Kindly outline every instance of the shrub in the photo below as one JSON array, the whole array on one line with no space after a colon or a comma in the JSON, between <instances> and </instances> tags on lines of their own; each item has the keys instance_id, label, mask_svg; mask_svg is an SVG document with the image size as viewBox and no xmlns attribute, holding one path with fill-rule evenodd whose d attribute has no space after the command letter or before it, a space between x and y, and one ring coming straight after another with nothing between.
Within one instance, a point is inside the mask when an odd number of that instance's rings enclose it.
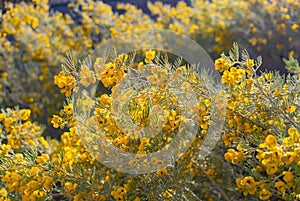
<instances>
[{"instance_id":1,"label":"shrub","mask_svg":"<svg viewBox=\"0 0 300 201\"><path fill-rule=\"evenodd\" d=\"M226 123L222 139L208 157L202 160L198 157L202 141L209 123L210 105L216 99L206 99L203 93L199 93L200 103L195 109L200 110L198 122L201 129L197 135L188 151L172 166L164 168L156 172L139 175L132 175L111 170L100 163L86 150L83 144L84 130L76 125L72 117L74 100L68 98L59 116L54 116L52 122L54 126L68 127L68 131L64 132L60 141L45 139L38 134L41 127L33 125L29 120L30 110L3 110L1 114L2 138L8 142L2 145L1 159L2 197L13 199L30 199L43 200L47 199L102 200L154 200L245 199L246 196L263 200L273 199L296 200L299 189L298 183L299 159L298 152L299 134L298 105L299 81L298 76L281 77L278 73L267 72L259 76L255 73L261 64L261 59L251 59L246 51L242 51L241 56L236 44L228 56L223 55L215 61L215 66L222 74L222 81L226 87L221 93L227 98ZM128 152L130 146L132 151L138 153L149 153L157 148L158 143L167 144L173 139L172 133L176 131L178 124L183 121L175 110L165 108L168 119L163 129L162 135L154 138L139 140L118 130L110 116L111 105L114 97L113 93L109 95L105 94L100 95L92 116L86 120L92 126L93 122L100 126L105 137L116 146ZM77 63L76 68L64 68L55 79L59 89L66 77L78 76L73 79L78 80L73 88L80 86L86 87L98 80L107 87L113 87L118 83L121 77L126 76L127 60L131 56L119 55L107 61L98 59L90 66L83 62ZM165 66L161 68L148 68L155 71L154 76L160 71L183 79L182 86L191 85L201 86L201 77L194 74L193 68L186 68L180 65L173 69L169 69ZM141 99L133 99L131 114L133 119L141 124L147 124L149 116L140 116L141 106L147 107L147 100L140 97L146 92L142 90L133 95ZM162 100L166 99L159 90L165 90L166 86L160 85L152 95L157 98ZM155 64L151 53L144 57L145 61ZM134 100L145 101L140 107L134 106ZM107 76L112 69L121 72L111 76ZM292 68L290 63L295 64L290 58L288 68ZM103 66L102 71L97 71L97 66ZM160 84L160 80L148 78ZM232 174L224 173L230 170ZM152 163L158 162L153 158ZM165 131L169 137L165 138ZM235 192L239 190L242 194Z\"/></svg>"},{"instance_id":2,"label":"shrub","mask_svg":"<svg viewBox=\"0 0 300 201\"><path fill-rule=\"evenodd\" d=\"M155 21L130 4L119 5L117 9L125 9L125 14L113 13L110 7L101 2L79 0L70 5L79 17L78 23L68 14L52 13L45 0L27 4L8 4L6 13L1 16L0 33L0 99L3 108L0 114L0 133L1 147L0 154L1 200L212 200L300 200L299 169L300 163L299 142L299 88L300 68L297 59L293 57L297 51L298 18L297 1L259 1L253 0L244 2L195 1L193 8L181 2L174 8L156 3L148 6L157 17ZM134 29L135 28L167 28L188 35L203 45L215 55L215 68L220 72L223 89L215 96L205 78L207 71L199 73L195 67L171 55L165 56L163 52L150 49L128 54L118 54L113 50L92 60L84 59L92 49L109 38ZM183 115L180 93L172 93L170 86L185 93L194 92L198 102L187 99L188 110L199 127L191 144L179 159L166 166L164 162L154 157L146 159L144 155L159 150L173 142L182 126L193 127ZM109 143L120 150L141 155L127 162L130 167L159 168L151 173L130 174L108 168L105 163L121 164L121 157L114 161L104 161L115 153L106 148ZM206 157L202 156L203 141L214 117L223 113L213 111L213 104L225 113L225 127L217 134L219 141ZM135 71L145 72L140 81L147 80L148 84L138 90L125 93L117 86L122 79L133 75ZM283 75L275 71L260 71L263 65L262 58L266 59L267 65L277 65L282 56L288 56L283 61L289 74ZM141 127L139 135L147 135L157 128L162 128L158 135L139 138L129 130L124 131L118 126L125 122L128 128ZM48 120L56 130L53 134L62 133L59 140L46 138L45 123L50 114L54 115ZM119 100L129 111L127 120L122 113L114 119L116 109L114 105ZM227 55L216 56L233 42L237 40L242 46L234 45ZM161 106L155 114L151 109L156 103ZM67 53L71 48L84 54ZM265 26L276 36L265 32ZM226 109L219 103L226 100ZM264 57L251 56L261 52ZM85 92L80 96L73 96L79 92ZM99 88L92 87L99 82ZM91 99L95 92L97 99ZM166 84L171 79L173 85ZM139 81L135 79L128 84ZM179 141L181 147L185 142Z\"/></svg>"}]
</instances>

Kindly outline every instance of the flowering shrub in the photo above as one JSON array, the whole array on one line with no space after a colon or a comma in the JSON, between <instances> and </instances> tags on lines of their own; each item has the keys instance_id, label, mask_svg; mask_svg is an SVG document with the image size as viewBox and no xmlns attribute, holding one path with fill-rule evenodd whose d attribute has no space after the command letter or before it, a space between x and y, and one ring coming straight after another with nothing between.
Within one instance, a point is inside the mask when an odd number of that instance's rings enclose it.
<instances>
[{"instance_id":1,"label":"flowering shrub","mask_svg":"<svg viewBox=\"0 0 300 201\"><path fill-rule=\"evenodd\" d=\"M78 130L72 117L73 109L72 99L68 98L59 115L53 116L52 122L55 127L68 127L68 131L63 133L60 141L41 138L40 127L29 120L30 110L9 109L2 111L0 120L2 131L1 163L2 197L7 200L43 200L47 199L102 200L178 200L243 199L250 196L263 200L273 199L294 200L298 198L299 158L298 148L299 138L299 119L298 106L299 80L297 76L280 77L279 73L265 73L259 76L255 74L260 65L261 59L252 60L244 50L240 58L236 44L228 56L223 55L215 61L215 66L222 74L222 81L226 87L221 94L227 97L226 126L220 142L210 156L203 160L199 159L199 149L209 123L210 105L212 100L199 96L199 105L194 109L199 110L198 122L201 129L187 152L171 167L167 167L155 172L142 175L132 175L111 170L95 160L83 145ZM158 143L167 144L173 139L172 135L182 120L179 113L168 105L165 109L167 118L163 128L163 134L154 138L143 138L139 140L120 131L115 124L110 112L114 94L101 94L91 119L87 119L91 126L94 122L108 132L103 133L109 141L124 151L147 153L157 149ZM119 55L110 61L99 58L90 66L85 63L78 63L75 69L65 67L55 78L56 85L61 89L66 79L79 80L67 90L71 92L80 85L86 87L98 80L106 87L114 87L126 74L130 55ZM165 99L162 92L167 89L159 73L165 73L183 79L182 87L201 86L201 78L194 73L193 68L187 68L183 65L172 69L165 67L155 68L155 56L159 53L149 49L145 54L144 61L154 65L148 69L154 74L148 78L160 86L152 91L158 102ZM147 111L144 107L150 104L145 95L145 91L136 91L132 104L130 103L132 119L140 124L149 124L149 116L138 111ZM152 158L150 162L144 161L141 165L161 164L159 160ZM299 68L294 60L286 60L290 68ZM137 62L132 68L143 68ZM136 161L129 161L129 164L136 165ZM232 171L231 176L224 172ZM142 104L137 105L136 101Z\"/></svg>"},{"instance_id":2,"label":"flowering shrub","mask_svg":"<svg viewBox=\"0 0 300 201\"><path fill-rule=\"evenodd\" d=\"M46 123L50 114L55 112L61 105L62 96L58 96L57 90L52 87L52 76L57 73L67 51L71 49L82 52L87 52L106 40L107 38L117 36L121 33L135 29L152 28L166 28L189 36L203 46L215 59L225 49L229 48L233 41L237 41L241 47L246 48L252 55L261 54L265 60L263 68L271 67L282 71L281 57L296 56L295 52L299 52L298 48L299 20L298 1L243 1L239 2L229 1L224 2L216 1L211 2L203 0L193 1L193 7L189 7L183 2L179 2L175 8L160 3L148 4L152 17L142 13L141 9L129 4L118 5L116 9L125 10L123 14L113 13L109 5L102 2L89 0L85 1L77 0L69 5L74 10L69 14L65 14L55 11L50 11L47 0L41 0L30 3L6 4L6 12L2 14L0 20L1 46L0 50L1 60L1 84L0 101L7 106L21 105L30 108L33 112L33 117L41 119Z\"/></svg>"},{"instance_id":3,"label":"flowering shrub","mask_svg":"<svg viewBox=\"0 0 300 201\"><path fill-rule=\"evenodd\" d=\"M244 50L240 61L237 47L236 45L229 56L221 55L223 56L215 61L216 67L222 73L222 82L227 85L228 110L227 111L227 127L222 138L228 149L224 156L225 160L230 161L232 164L240 166L243 170L243 176L236 179L237 189L245 196L250 195L254 195L258 197L262 200L275 199L294 200L298 199L299 189L299 159L298 155L299 131L299 78L297 74L293 76L289 75L285 78L274 72L268 72L258 76L257 71L262 62L260 57L256 60L250 59L247 53ZM299 70L299 66L291 56L290 60L285 60L288 69L295 68Z\"/></svg>"},{"instance_id":4,"label":"flowering shrub","mask_svg":"<svg viewBox=\"0 0 300 201\"><path fill-rule=\"evenodd\" d=\"M101 2L79 0L69 5L75 9L71 15L50 11L46 0L36 1L32 4L6 4L7 12L0 17L0 100L3 107L0 114L0 138L1 142L0 159L0 200L210 200L300 200L299 171L300 162L299 141L300 118L299 105L300 68L296 56L299 30L297 21L299 17L298 1L259 1L221 2L195 1L194 8L180 2L176 8L149 3L149 7L158 19L154 20L130 4L119 5L118 9L126 10L124 14L113 13L110 7ZM220 72L223 86L217 97L210 95L211 88L195 67L171 56L168 61L163 53L152 49L129 54L117 54L113 51L106 57L99 57L92 61L83 59L92 48L109 38L132 29L153 28L168 28L177 32L187 34L217 55L236 40L251 53L234 45L227 55L223 54L215 60L215 68ZM100 139L124 151L144 155L168 146L176 137L181 125L189 125L180 110L179 93L170 94L169 80L177 80L172 87L184 92L193 91L197 96L197 104L191 103L188 108L200 128L187 151L171 165L165 166L164 162L154 157L147 159L138 157L127 162L130 167L163 167L151 173L129 174L107 168L99 158L113 154L102 144L92 143ZM220 140L206 158L201 157L201 148L212 119L217 114L212 111L212 106L215 102L226 115L224 130L218 134ZM117 120L113 118L114 109L113 104L119 97L121 101L131 96L131 101L123 103L130 111L125 123L138 125L142 128L137 135L147 135L146 128L150 132L161 127L160 135L141 138L119 128ZM138 70L148 75L142 79L149 82L150 91L142 89L125 94L121 93L116 86L129 72ZM283 76L276 72L261 72L262 57L252 58L256 51L261 51L268 65L275 65L282 56L291 56L283 61L291 74ZM49 122L62 133L59 140L45 137L45 122L49 113L53 114ZM95 92L98 97L95 102L87 98L75 100L73 95L82 89L87 94ZM149 108L158 102L161 107L154 115ZM85 54L70 53L65 57L70 48ZM79 24L71 16L76 14L81 17ZM89 88L98 81L101 87L97 89ZM226 100L226 108L217 102ZM88 110L92 111L88 117L83 115ZM106 150L108 153L98 153L97 150ZM94 134L92 139L87 137L90 133ZM65 64L58 68L65 59ZM125 120L120 116L119 121Z\"/></svg>"},{"instance_id":5,"label":"flowering shrub","mask_svg":"<svg viewBox=\"0 0 300 201\"><path fill-rule=\"evenodd\" d=\"M1 58L0 67L1 78L0 87L0 100L3 105L10 106L19 105L31 109L33 114L34 120L38 118L44 123L48 121L51 114L55 112L61 106L62 96L59 96L57 89L52 87L53 77L59 70L59 66L64 60L65 54L71 49L75 51L88 53L91 49L109 37L115 36L117 32L122 32L138 28L152 27L154 23L149 16L142 14L142 11L128 4L125 9L128 11L123 15L113 13L111 7L103 2L87 1L78 0L68 6L73 7L73 12L69 14L50 11L48 0L43 0L30 3L6 4L6 12L0 16L0 33L1 43L0 54ZM9 37L14 39L8 40Z\"/></svg>"},{"instance_id":6,"label":"flowering shrub","mask_svg":"<svg viewBox=\"0 0 300 201\"><path fill-rule=\"evenodd\" d=\"M62 100L62 97L58 97L58 90L52 87L53 77L59 70L60 64L64 61L65 53L71 49L78 51L86 52L92 47L94 42L99 42L99 38L105 38L105 31L109 28L104 28L100 34L100 25L98 29L92 31L98 35L98 40L94 39L96 36L92 35L88 24L83 23L79 24L73 19L71 15L50 11L47 0L40 1L32 1L36 4L31 3L9 4L6 5L6 12L1 16L0 20L1 46L0 53L2 63L0 67L2 72L1 93L1 102L5 105L10 106L18 104L31 109L35 118L44 119L43 122L47 122L47 117L61 106L55 104L62 102L52 100ZM104 22L108 22L113 14L109 6L100 2L94 3L93 9L97 9L97 18L103 29ZM7 36L14 38L11 40L7 40ZM102 14L98 12L100 7L102 10ZM87 18L82 21L88 23ZM111 16L107 15L110 11Z\"/></svg>"}]
</instances>

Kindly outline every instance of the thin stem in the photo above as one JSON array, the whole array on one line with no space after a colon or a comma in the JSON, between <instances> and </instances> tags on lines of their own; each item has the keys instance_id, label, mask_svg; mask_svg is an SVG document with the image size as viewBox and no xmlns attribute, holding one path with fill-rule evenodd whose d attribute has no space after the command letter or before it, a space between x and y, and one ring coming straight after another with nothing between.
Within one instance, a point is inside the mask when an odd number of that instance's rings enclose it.
<instances>
[{"instance_id":1,"label":"thin stem","mask_svg":"<svg viewBox=\"0 0 300 201\"><path fill-rule=\"evenodd\" d=\"M193 191L186 187L185 186L185 190L189 193L191 193L189 194L193 196L193 198L194 198L198 201L202 201Z\"/></svg>"},{"instance_id":2,"label":"thin stem","mask_svg":"<svg viewBox=\"0 0 300 201\"><path fill-rule=\"evenodd\" d=\"M255 87L256 85L260 91L261 91L262 95L266 97L271 103L272 105L276 106L275 102L264 92L261 86L257 80L256 79L257 83L255 83ZM298 128L299 128L299 127L296 122L295 122L286 114L280 109L278 111L293 125ZM255 72L255 77L257 76Z\"/></svg>"},{"instance_id":3,"label":"thin stem","mask_svg":"<svg viewBox=\"0 0 300 201\"><path fill-rule=\"evenodd\" d=\"M221 194L223 198L224 196L225 200L230 201L230 200L224 192L217 184L209 175L208 177L209 179L215 186Z\"/></svg>"},{"instance_id":4,"label":"thin stem","mask_svg":"<svg viewBox=\"0 0 300 201\"><path fill-rule=\"evenodd\" d=\"M252 124L257 125L260 127L265 130L268 130L268 128L259 123L252 120L246 116L236 111L234 111L233 110L234 114L236 114L247 120L251 122Z\"/></svg>"}]
</instances>

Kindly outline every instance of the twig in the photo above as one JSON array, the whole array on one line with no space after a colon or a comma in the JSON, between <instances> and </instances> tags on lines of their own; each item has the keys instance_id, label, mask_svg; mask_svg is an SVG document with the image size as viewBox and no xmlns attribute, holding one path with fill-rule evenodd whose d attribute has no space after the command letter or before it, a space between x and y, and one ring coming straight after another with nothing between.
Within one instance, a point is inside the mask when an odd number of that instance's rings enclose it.
<instances>
[{"instance_id":1,"label":"twig","mask_svg":"<svg viewBox=\"0 0 300 201\"><path fill-rule=\"evenodd\" d=\"M252 120L246 116L236 111L232 111L234 112L234 114L238 115L252 123L252 124L257 125L265 130L268 130L268 128L261 124Z\"/></svg>"},{"instance_id":2,"label":"twig","mask_svg":"<svg viewBox=\"0 0 300 201\"><path fill-rule=\"evenodd\" d=\"M226 198L225 199L225 200L230 201L230 200L224 192L216 183L210 176L208 176L209 180L216 186L217 190L221 193L222 197Z\"/></svg>"},{"instance_id":3,"label":"twig","mask_svg":"<svg viewBox=\"0 0 300 201\"><path fill-rule=\"evenodd\" d=\"M194 198L198 201L203 201L199 198L198 198L197 194L196 196L195 193L193 191L186 187L185 186L185 190L190 193L193 197Z\"/></svg>"},{"instance_id":4,"label":"twig","mask_svg":"<svg viewBox=\"0 0 300 201\"><path fill-rule=\"evenodd\" d=\"M270 101L272 105L276 106L276 105L272 99L264 92L258 81L257 82L256 84L255 82L255 86L257 86L259 90L260 90L263 95L264 96ZM293 125L298 128L299 128L299 125L298 125L286 114L280 109L278 111ZM255 72L255 76L257 76L256 74Z\"/></svg>"}]
</instances>

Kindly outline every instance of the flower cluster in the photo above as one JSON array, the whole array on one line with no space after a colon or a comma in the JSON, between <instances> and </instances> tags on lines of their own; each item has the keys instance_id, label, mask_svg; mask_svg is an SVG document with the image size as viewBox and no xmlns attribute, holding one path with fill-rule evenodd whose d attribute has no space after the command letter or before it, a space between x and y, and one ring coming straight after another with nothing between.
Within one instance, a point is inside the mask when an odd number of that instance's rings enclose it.
<instances>
[{"instance_id":1,"label":"flower cluster","mask_svg":"<svg viewBox=\"0 0 300 201\"><path fill-rule=\"evenodd\" d=\"M75 84L75 81L73 77L69 75L67 75L63 72L58 73L60 74L54 76L54 84L55 84L60 88L60 92L65 94L67 97L70 96Z\"/></svg>"},{"instance_id":2,"label":"flower cluster","mask_svg":"<svg viewBox=\"0 0 300 201\"><path fill-rule=\"evenodd\" d=\"M252 195L257 197L262 200L276 199L293 200L297 197L299 187L297 173L299 170L299 113L297 105L299 104L299 81L298 77L289 75L285 80L277 73L264 73L261 75L257 75L257 70L261 64L261 60L260 56L257 60L251 60L245 50L242 54L242 62L237 59L239 54L238 47L235 46L228 56L223 55L221 59L216 60L216 68L223 72L222 79L238 69L243 72L238 82L227 84L228 95L227 112L227 128L222 138L225 145L229 148L224 155L225 159L233 164L244 168L248 175L236 179L237 189L242 192L244 196ZM223 70L225 64L230 66L227 70Z\"/></svg>"},{"instance_id":3,"label":"flower cluster","mask_svg":"<svg viewBox=\"0 0 300 201\"><path fill-rule=\"evenodd\" d=\"M265 57L264 67L274 66L274 61L281 66L279 58L282 56L287 57L288 55L298 57L295 53L299 51L297 46L298 40L297 36L299 32L298 13L297 7L300 3L291 1L283 1L273 2L256 0L237 2L228 1L222 2L215 1L197 0L190 6L183 2L179 2L175 8L160 3L148 4L152 18L131 4L121 4L116 7L122 14L114 13L110 6L100 1L86 0L88 1L76 0L68 5L75 11L70 14L66 14L59 12L51 12L47 0L40 0L29 3L11 4L7 3L5 7L6 11L0 18L0 33L2 44L0 50L1 59L0 72L4 71L6 76L0 76L0 101L7 106L24 105L32 110L35 118L43 116L43 122L48 122L49 114L55 112L62 102L62 96L58 96L57 89L52 87L52 75L57 74L59 66L63 61L65 53L71 49L83 52L87 52L110 37L118 36L122 33L136 29L155 28L165 28L188 35L207 49L216 58L225 48L229 48L233 41L237 41L243 47L253 54L257 51ZM146 64L150 59L145 59ZM13 38L10 42L7 38ZM41 83L36 85L31 83ZM265 32L266 28L270 31ZM54 99L58 101L50 101Z\"/></svg>"},{"instance_id":4,"label":"flower cluster","mask_svg":"<svg viewBox=\"0 0 300 201\"><path fill-rule=\"evenodd\" d=\"M116 14L112 13L110 6L103 3L91 1L85 2L81 5L80 1L76 2L76 6L82 6L83 12L74 8L74 14L82 17L82 24L70 14L59 12L52 12L48 4L48 0L36 0L28 3L22 2L18 4L7 3L5 6L5 13L0 15L0 34L1 42L0 55L1 59L0 66L0 80L0 102L6 106L22 105L33 110L33 117L47 124L50 114L54 113L61 104L63 97L59 95L57 88L52 87L53 77L59 71L60 65L64 60L66 53L70 50L88 52L95 45L99 44L101 40L109 37L109 27L113 25ZM60 84L62 93L70 93L71 82L69 86L61 84L69 80L57 80ZM92 12L90 20L88 12ZM92 24L97 26L97 28L91 27ZM76 14L77 10L80 13Z\"/></svg>"},{"instance_id":5,"label":"flower cluster","mask_svg":"<svg viewBox=\"0 0 300 201\"><path fill-rule=\"evenodd\" d=\"M1 141L7 141L7 145L12 148L10 149L17 150L27 149L30 147L34 147L37 149L45 150L49 146L47 141L42 137L42 131L40 126L35 124L31 122L29 118L31 113L31 111L27 109L15 110L7 109L6 111L2 110L0 114L0 130L2 134Z\"/></svg>"},{"instance_id":6,"label":"flower cluster","mask_svg":"<svg viewBox=\"0 0 300 201\"><path fill-rule=\"evenodd\" d=\"M30 3L6 4L4 13L0 15L0 102L2 108L0 114L0 200L12 201L17 200L132 200L136 201L151 200L300 200L300 186L299 174L300 168L300 114L299 110L300 68L297 58L299 50L299 2L288 0L269 1L265 0L233 1L218 1L194 0L191 7L180 1L175 8L159 3L148 3L152 18L133 5L123 4L116 6L123 14L114 13L110 6L100 1L86 0L75 0L69 6L74 10L69 14L50 11L48 0L34 0ZM212 88L205 85L206 81L194 67L170 54L162 59L162 53L152 49L144 49L132 54L118 54L112 51L91 60L81 60L96 46L110 37L120 36L122 32L153 27L169 29L189 36L202 45L216 57L215 68L221 75L222 90L218 93L226 103L226 109L218 104L219 98L211 95ZM147 154L169 147L181 131L191 126L182 109L186 106L198 128L190 146L173 165L165 167L164 161L156 157L146 158ZM122 151L137 154L125 164L133 169L138 167L145 168L159 167L154 172L137 175L132 175L112 170L101 163L112 154L106 144L112 145ZM203 146L213 119L217 114L211 108L216 104L225 115L225 128L216 135L220 140L206 158L201 155L208 148ZM286 68L290 73L283 77L279 72L261 72L263 65L272 66L281 65L279 58L290 56L283 60ZM58 139L45 138L46 121L54 126L53 137L62 132ZM238 41L241 47L249 49L240 51L236 43L227 55L219 53L231 45L233 40ZM143 82L140 88L128 90L119 86L121 82L126 86ZM180 96L180 92L196 94L197 102ZM251 58L258 52L264 56L264 65L261 57ZM80 55L74 52L63 56L71 49L85 54ZM180 140L180 146L184 147L186 142ZM188 105L182 104L180 100L187 100ZM120 107L128 112L119 112ZM74 19L79 15L79 23ZM139 35L133 37L152 37Z\"/></svg>"},{"instance_id":7,"label":"flower cluster","mask_svg":"<svg viewBox=\"0 0 300 201\"><path fill-rule=\"evenodd\" d=\"M152 55L161 55L153 50L146 50L141 62L137 61L131 66L132 70L138 70L148 75L143 79L148 81L150 87L119 94L118 83L128 75L128 65L133 59L131 54L104 58L96 58L94 62L76 62L68 60L54 80L59 88L64 89L67 83L65 79L74 80L72 87L68 89L71 93L77 93L79 89L85 91L85 95L78 100L73 100L70 94L65 93L67 100L59 114L53 116L51 121L54 127L68 129L61 136L60 141L47 139L41 136L41 127L29 120L31 111L27 109L3 110L0 116L0 122L3 137L1 149L1 160L4 162L0 169L2 184L1 197L8 200L21 199L26 200L67 199L80 200L84 198L90 200L141 200L145 199L166 200L180 200L184 196L190 199L201 197L206 200L222 197L226 199L242 199L248 195L261 200L276 199L297 199L298 189L299 150L298 111L298 76L289 76L284 80L279 74L271 73L256 74L261 59L251 59L244 50L240 61L238 45L234 45L229 56L223 55L215 61L215 66L222 74L222 78L230 76L235 81L230 84L223 81L225 88L219 93L227 98L226 125L221 141L211 154L224 154L224 158L212 155L204 160L199 158L200 148L210 124L210 106L216 98L208 98L202 78L194 72L192 67L178 64L173 68L168 68L169 64L157 66ZM96 138L91 139L84 133L92 131L87 129L94 128L112 144L122 150L140 154L150 153L170 144L185 120L180 111L177 94L165 95L172 87L168 81L176 78L179 82L174 86L183 90L193 89L198 95L199 102L188 110L197 113L196 119L200 129L188 151L171 167L162 168L156 172L136 176L114 171L104 166L96 160L106 155L95 154L95 150L104 149L103 145L93 143ZM155 132L157 128L162 127L160 134L155 136L139 138L128 130L124 133L118 126L117 119L113 117L113 102L116 97L127 104L129 121L125 125L138 124L141 129L139 135L146 135L143 129L150 128L149 132ZM139 156L127 162L130 167L140 166L145 168L153 166L162 167L165 162L155 157L147 160ZM86 98L90 88L98 80L110 92L106 94L98 93L100 97L95 100ZM73 118L75 105L79 111L93 110L91 117ZM167 101L169 104L161 104L162 110L154 115L150 112L151 104L159 104ZM241 194L233 193L228 187L235 187ZM242 168L243 172L233 171L236 167ZM233 174L229 175L222 172L231 170ZM85 148L87 140L93 145ZM112 79L107 85L106 77ZM216 187L219 193L213 193ZM140 64L147 61L147 65ZM92 151L92 155L87 150ZM107 154L112 154L107 150Z\"/></svg>"}]
</instances>

